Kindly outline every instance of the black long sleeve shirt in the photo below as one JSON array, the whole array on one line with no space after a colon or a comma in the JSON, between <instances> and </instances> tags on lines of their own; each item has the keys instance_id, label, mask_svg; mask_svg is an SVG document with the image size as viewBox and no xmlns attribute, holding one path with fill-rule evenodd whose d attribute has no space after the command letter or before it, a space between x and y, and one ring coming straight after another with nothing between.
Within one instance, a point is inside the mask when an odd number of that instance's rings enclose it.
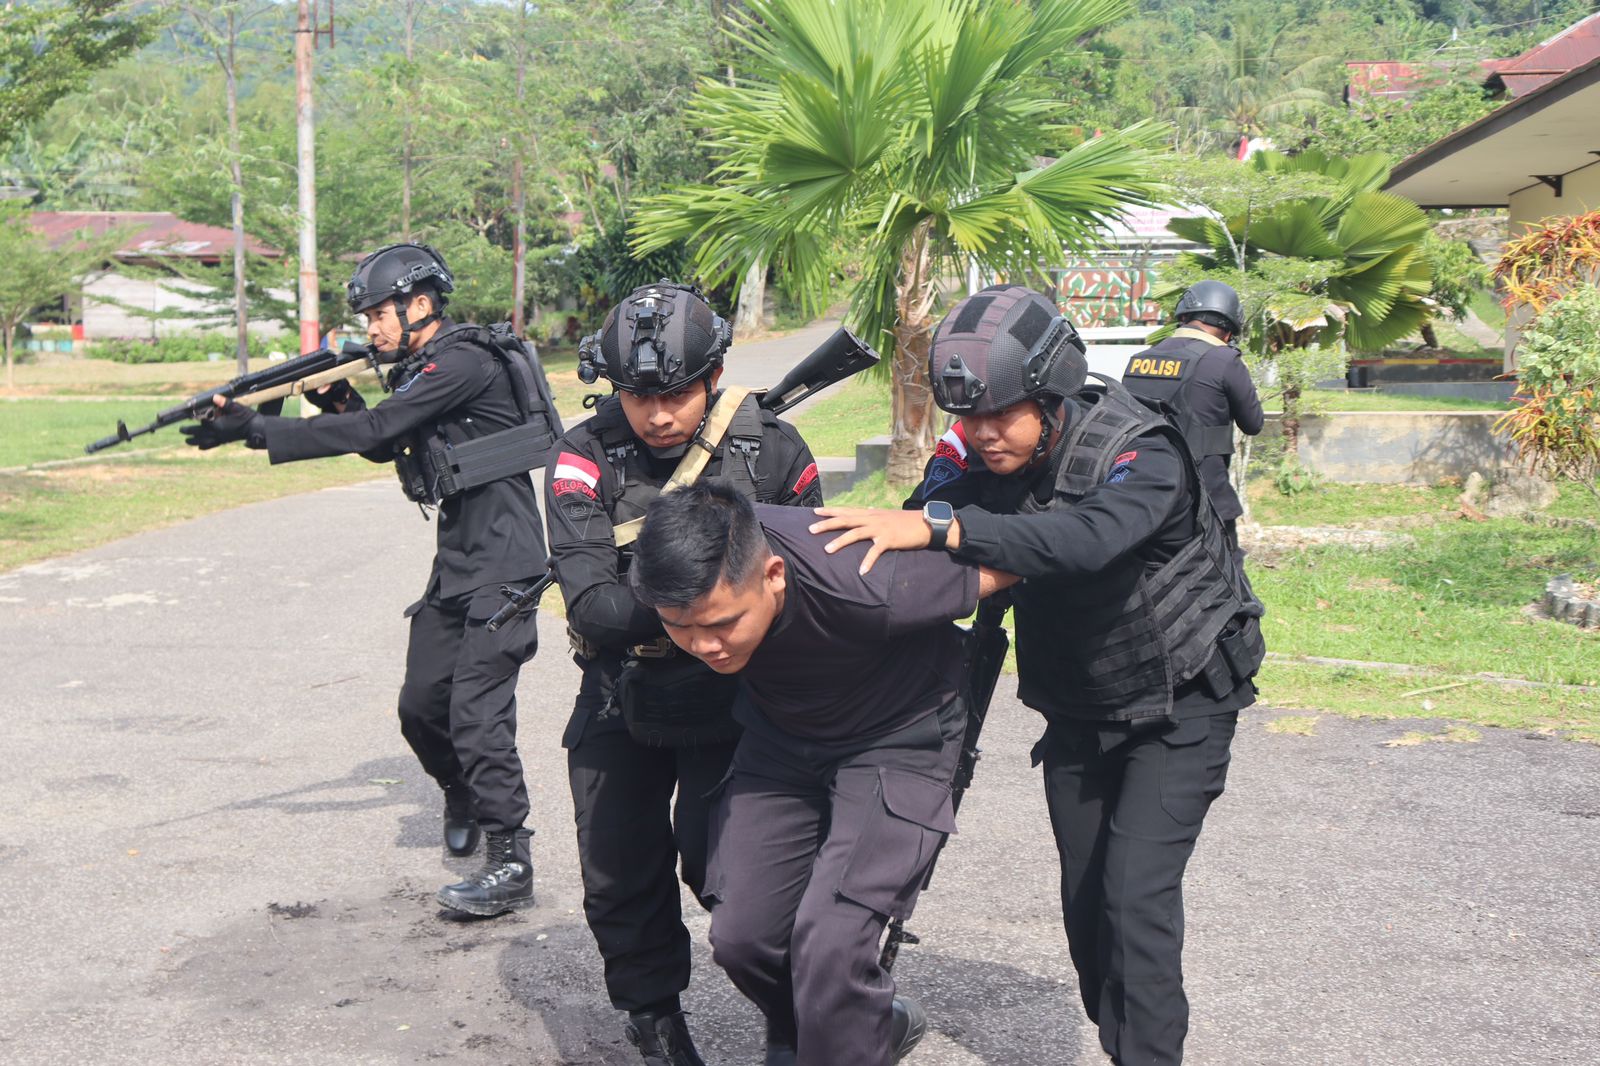
<instances>
[{"instance_id":1,"label":"black long sleeve shirt","mask_svg":"<svg viewBox=\"0 0 1600 1066\"><path fill-rule=\"evenodd\" d=\"M265 418L266 449L273 464L357 452L373 462L392 461L398 447L418 435L470 426L470 435L483 435L522 424L514 389L517 385L490 348L467 332L452 333L449 319L421 351L420 366L395 384L392 394L370 409L354 390L344 413L326 413L310 419ZM520 474L470 489L442 501L437 514L437 549L428 588L444 598L458 596L489 584L521 581L544 571L547 550L530 475Z\"/></svg>"}]
</instances>

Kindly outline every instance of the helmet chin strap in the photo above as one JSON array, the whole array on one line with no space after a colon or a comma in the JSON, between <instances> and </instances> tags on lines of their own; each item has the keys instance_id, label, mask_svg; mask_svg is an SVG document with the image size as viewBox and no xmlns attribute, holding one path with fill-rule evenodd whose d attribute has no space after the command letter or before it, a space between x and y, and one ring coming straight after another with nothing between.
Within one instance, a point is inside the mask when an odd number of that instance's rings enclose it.
<instances>
[{"instance_id":1,"label":"helmet chin strap","mask_svg":"<svg viewBox=\"0 0 1600 1066\"><path fill-rule=\"evenodd\" d=\"M1048 398L1035 398L1041 413L1041 425L1040 436L1028 465L1034 467L1048 455L1052 437L1061 426L1061 421L1058 415L1061 406L1059 402L1052 406Z\"/></svg>"},{"instance_id":2,"label":"helmet chin strap","mask_svg":"<svg viewBox=\"0 0 1600 1066\"><path fill-rule=\"evenodd\" d=\"M442 316L438 310L433 310L426 316L414 322L408 321L404 304L398 296L393 299L396 315L401 327L401 332L398 347L402 360L409 352L409 344L411 333L439 320Z\"/></svg>"}]
</instances>

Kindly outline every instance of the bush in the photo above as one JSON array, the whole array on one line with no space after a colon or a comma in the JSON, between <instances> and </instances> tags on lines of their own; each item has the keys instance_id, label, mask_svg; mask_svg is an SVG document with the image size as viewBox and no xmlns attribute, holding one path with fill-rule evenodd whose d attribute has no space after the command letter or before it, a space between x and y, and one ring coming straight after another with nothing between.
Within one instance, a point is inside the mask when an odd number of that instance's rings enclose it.
<instances>
[{"instance_id":1,"label":"bush","mask_svg":"<svg viewBox=\"0 0 1600 1066\"><path fill-rule=\"evenodd\" d=\"M1518 349L1519 406L1499 421L1498 426L1509 432L1529 470L1553 479L1567 477L1584 485L1600 498L1600 290L1581 284L1537 314L1523 334Z\"/></svg>"},{"instance_id":2,"label":"bush","mask_svg":"<svg viewBox=\"0 0 1600 1066\"><path fill-rule=\"evenodd\" d=\"M221 361L230 363L235 360L236 342L232 334L195 332L175 334L158 338L119 338L95 341L88 351L92 357L130 364L192 362L207 362L211 353L220 353ZM252 333L249 338L249 354L251 358L265 358L274 351L297 355L298 340L287 333L263 337Z\"/></svg>"}]
</instances>

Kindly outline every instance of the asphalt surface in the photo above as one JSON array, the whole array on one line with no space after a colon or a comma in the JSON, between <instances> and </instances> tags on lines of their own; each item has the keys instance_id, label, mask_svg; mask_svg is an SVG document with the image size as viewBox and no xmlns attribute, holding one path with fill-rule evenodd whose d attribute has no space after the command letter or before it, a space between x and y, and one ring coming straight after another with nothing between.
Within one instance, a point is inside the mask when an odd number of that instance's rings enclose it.
<instances>
[{"instance_id":1,"label":"asphalt surface","mask_svg":"<svg viewBox=\"0 0 1600 1066\"><path fill-rule=\"evenodd\" d=\"M542 650L522 674L520 742L533 803L539 906L514 916L467 924L442 917L431 894L477 864L442 855L438 795L401 740L393 714L406 631L400 611L422 591L434 532L387 480L252 505L0 575L4 766L0 784L0 1061L10 1064L464 1064L638 1063L604 997L599 961L583 922L560 734L578 681L554 613L541 618ZM1478 743L1385 744L1413 731L1441 732L1440 722L1319 720L1311 737L1268 730L1276 712L1252 708L1241 724L1228 791L1213 810L1189 873L1186 972L1194 1013L1188 1061L1199 1065L1600 1063L1600 748L1533 735L1486 730ZM1041 723L1009 696L995 706L975 787L912 926L925 942L902 952L898 981L927 1005L934 1029L909 1061L929 1066L1103 1063L1081 1011L1059 921L1057 870L1030 748ZM759 1062L760 1021L708 959L705 916L694 913L698 975L685 1000L708 1063Z\"/></svg>"}]
</instances>

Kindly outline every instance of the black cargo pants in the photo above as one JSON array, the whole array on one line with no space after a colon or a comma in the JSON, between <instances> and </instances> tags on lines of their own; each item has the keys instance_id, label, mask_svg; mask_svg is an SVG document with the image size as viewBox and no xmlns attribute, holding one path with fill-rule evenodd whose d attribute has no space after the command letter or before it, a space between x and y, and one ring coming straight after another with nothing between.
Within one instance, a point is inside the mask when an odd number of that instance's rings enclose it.
<instances>
[{"instance_id":1,"label":"black cargo pants","mask_svg":"<svg viewBox=\"0 0 1600 1066\"><path fill-rule=\"evenodd\" d=\"M491 634L484 624L505 602L497 583L460 596L444 598L431 586L425 598L406 610L411 622L405 674L398 705L402 733L427 773L443 787L464 781L474 798L479 825L487 832L507 832L522 828L530 810L516 739L516 688L521 666L533 656L537 647L536 612L528 612Z\"/></svg>"},{"instance_id":2,"label":"black cargo pants","mask_svg":"<svg viewBox=\"0 0 1600 1066\"><path fill-rule=\"evenodd\" d=\"M889 918L910 916L928 869L954 822L949 791L965 719L960 703L868 748L820 744L747 727L713 811L707 893L712 900L712 954L742 993L763 1011L773 1037L794 1041L801 1066L887 1066L891 1060L890 1033L894 982L877 964L880 936Z\"/></svg>"},{"instance_id":3,"label":"black cargo pants","mask_svg":"<svg viewBox=\"0 0 1600 1066\"><path fill-rule=\"evenodd\" d=\"M681 879L703 903L710 793L726 773L735 746L731 742L668 748L636 743L616 715L601 721L606 702L594 672L586 670L573 721L567 732L569 782L573 799L586 918L603 960L607 990L613 1006L619 1010L672 1012L680 1008L679 996L690 983L691 937L682 920L678 868L681 857Z\"/></svg>"},{"instance_id":4,"label":"black cargo pants","mask_svg":"<svg viewBox=\"0 0 1600 1066\"><path fill-rule=\"evenodd\" d=\"M1224 789L1237 711L1186 720L1169 729L1134 733L1123 740L1094 726L1052 722L1034 750L1036 764L1042 760L1047 803L1061 861L1061 895L1069 947L1088 1017L1098 1024L1102 1046L1119 1066L1176 1066L1181 1060L1189 1013L1182 978L1181 957L1184 933L1182 879L1209 806Z\"/></svg>"}]
</instances>

